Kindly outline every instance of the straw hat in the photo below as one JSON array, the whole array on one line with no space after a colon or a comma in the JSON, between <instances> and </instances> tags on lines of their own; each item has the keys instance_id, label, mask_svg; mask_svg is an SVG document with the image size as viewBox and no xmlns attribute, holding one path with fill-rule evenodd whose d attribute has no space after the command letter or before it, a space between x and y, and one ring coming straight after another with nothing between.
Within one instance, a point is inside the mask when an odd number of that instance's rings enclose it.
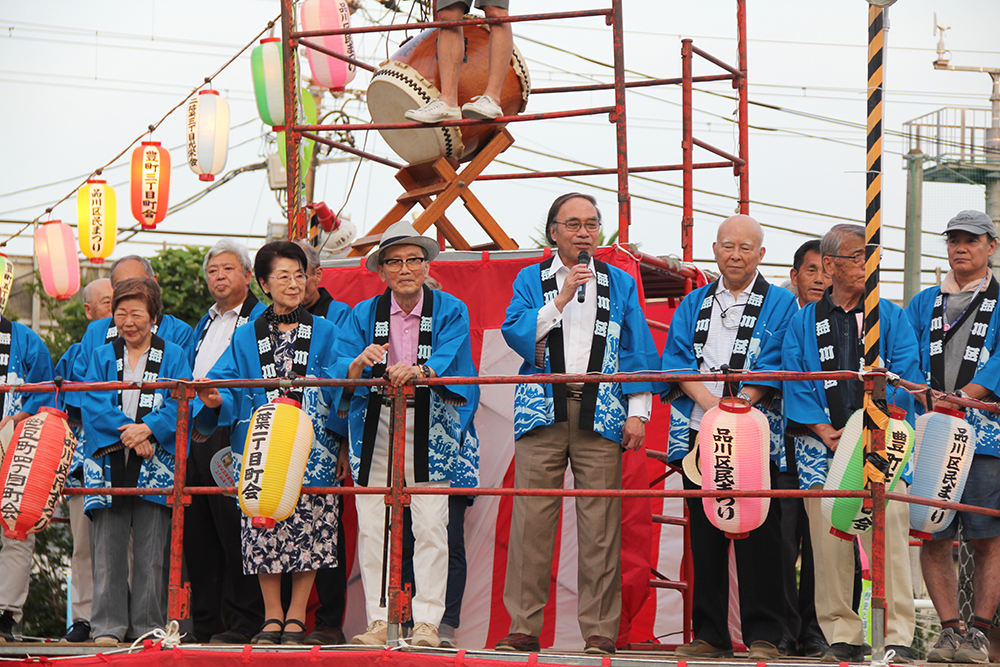
<instances>
[{"instance_id":1,"label":"straw hat","mask_svg":"<svg viewBox=\"0 0 1000 667\"><path fill-rule=\"evenodd\" d=\"M427 261L431 261L437 257L440 251L440 245L436 240L419 234L408 222L400 221L390 226L382 235L378 249L367 258L366 267L369 271L376 272L384 250L397 245L415 245L424 249Z\"/></svg>"},{"instance_id":2,"label":"straw hat","mask_svg":"<svg viewBox=\"0 0 1000 667\"><path fill-rule=\"evenodd\" d=\"M685 475L691 482L700 487L702 486L702 477L700 469L700 460L698 443L696 442L689 452L682 460L682 469Z\"/></svg>"}]
</instances>

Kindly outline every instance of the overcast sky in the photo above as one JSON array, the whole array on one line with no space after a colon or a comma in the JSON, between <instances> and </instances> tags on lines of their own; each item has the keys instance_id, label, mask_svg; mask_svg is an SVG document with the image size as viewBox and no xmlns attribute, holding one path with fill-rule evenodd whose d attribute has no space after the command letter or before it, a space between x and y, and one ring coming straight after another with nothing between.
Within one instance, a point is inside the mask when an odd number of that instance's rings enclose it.
<instances>
[{"instance_id":1,"label":"overcast sky","mask_svg":"<svg viewBox=\"0 0 1000 667\"><path fill-rule=\"evenodd\" d=\"M25 3L3 0L0 78L4 145L0 167L0 221L29 221L70 191L92 170L110 160L276 18L281 10L275 0L144 0L81 2L58 0ZM751 145L751 213L763 223L790 230L766 229L767 262L787 264L806 233L820 234L840 218L864 219L867 4L862 0L753 0L748 10L750 99ZM933 12L949 30L946 41L953 65L1000 67L996 28L1000 23L1000 3L995 0L900 0L890 10L886 78L883 222L901 228L905 214L902 123L947 106L987 107L991 80L984 74L934 71ZM735 1L625 0L626 62L632 78L680 76L680 38L693 37L697 46L735 64ZM515 25L515 37L537 87L611 80L611 31L599 18ZM578 162L608 167L615 166L615 132L604 116L510 125L516 143L487 172L580 168ZM261 170L241 175L161 223L164 230L259 236L284 215ZM569 183L555 179L475 183L474 191L511 236L526 246L554 196L580 188L597 196L609 226L617 219L614 176ZM629 162L634 166L680 163L680 88L637 89L628 94ZM388 166L350 161L321 166L316 197L345 212L365 232L390 208L401 190ZM632 177L632 240L653 254L680 254L680 172ZM229 100L232 130L226 171L257 162L270 150L254 105L248 51L220 74L212 85ZM696 213L695 259L709 259L718 223L735 209L737 186L730 170L696 171ZM696 137L736 153L733 89L724 83L700 85L694 99ZM983 187L930 184L925 190L925 230L939 233L950 215L965 207L983 208ZM205 188L182 162L183 115L180 109L167 119L153 137L171 149L175 166L170 201L173 206ZM528 112L611 105L614 97L609 93L532 96ZM361 58L376 64L395 50L404 32L358 36L355 43ZM212 243L214 238L142 233L114 253L152 254L161 243ZM127 155L105 174L118 193L120 229L129 226ZM902 266L903 231L886 229L884 267ZM323 107L368 120L365 103L327 95ZM406 20L369 0L354 24ZM512 13L562 11L565 1L513 1ZM355 133L355 141L371 152L398 160L377 133ZM472 243L487 240L457 205L449 213ZM75 196L55 209L53 216L75 223ZM885 272L885 294L898 299L900 272ZM938 237L924 234L924 253L941 256L944 248ZM11 254L30 253L30 235L9 244ZM364 92L370 75L361 71L350 88ZM696 61L695 74L716 73L714 65ZM925 269L943 265L943 260L925 257ZM5 222L0 225L4 238L18 228ZM803 213L775 208L769 204L813 212ZM787 270L765 267L770 276ZM604 6L588 0L583 8ZM699 150L695 160L711 159Z\"/></svg>"}]
</instances>

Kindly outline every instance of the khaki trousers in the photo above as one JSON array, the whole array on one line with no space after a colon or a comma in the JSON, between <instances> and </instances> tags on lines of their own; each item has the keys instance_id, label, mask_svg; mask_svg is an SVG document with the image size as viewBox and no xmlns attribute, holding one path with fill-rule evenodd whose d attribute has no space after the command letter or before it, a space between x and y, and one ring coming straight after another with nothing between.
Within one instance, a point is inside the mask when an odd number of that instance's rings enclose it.
<instances>
[{"instance_id":1,"label":"khaki trousers","mask_svg":"<svg viewBox=\"0 0 1000 667\"><path fill-rule=\"evenodd\" d=\"M572 468L576 489L621 489L622 446L593 432L578 429L580 401L570 399L568 403L568 421L537 428L518 439L515 444L515 488L562 489L567 462ZM621 498L575 498L578 540L578 618L583 638L598 635L615 640L618 636L621 611ZM551 582L551 569L562 498L514 496L504 600L511 619L510 632L537 636L541 634Z\"/></svg>"},{"instance_id":2,"label":"khaki trousers","mask_svg":"<svg viewBox=\"0 0 1000 667\"><path fill-rule=\"evenodd\" d=\"M808 515L815 570L815 604L818 619L828 644L841 642L860 646L864 640L862 620L852 607L853 584L855 572L852 542L830 535L830 522L823 517L820 498L805 498L806 511ZM888 502L886 510L886 535L885 540L886 644L910 647L914 635L915 612L908 547L909 516L907 502ZM872 532L860 535L862 547L871 556ZM906 493L906 484L900 482L895 492Z\"/></svg>"}]
</instances>

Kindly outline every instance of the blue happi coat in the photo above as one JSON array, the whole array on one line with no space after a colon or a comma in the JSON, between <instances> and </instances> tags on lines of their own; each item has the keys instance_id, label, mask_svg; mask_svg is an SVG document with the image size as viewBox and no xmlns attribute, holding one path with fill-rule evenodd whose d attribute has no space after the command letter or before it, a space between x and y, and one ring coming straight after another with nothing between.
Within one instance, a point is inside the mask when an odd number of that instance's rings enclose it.
<instances>
[{"instance_id":1,"label":"blue happi coat","mask_svg":"<svg viewBox=\"0 0 1000 667\"><path fill-rule=\"evenodd\" d=\"M210 320L210 313L207 312L198 322L194 328L190 344L188 348L189 352L189 362L193 370L197 354L198 343L202 336L205 328ZM248 324L253 323L259 316L263 314L268 305L258 301L251 311Z\"/></svg>"},{"instance_id":2,"label":"blue happi coat","mask_svg":"<svg viewBox=\"0 0 1000 667\"><path fill-rule=\"evenodd\" d=\"M775 371L781 369L782 345L789 320L799 307L795 295L772 284L767 292L750 339L744 369L748 371ZM693 345L696 322L711 283L688 294L673 314L662 358L662 369L666 372L699 372L698 362L695 356ZM671 414L668 441L668 459L672 462L681 460L689 451L690 418L695 402L677 388L672 387L662 395L664 399L673 394L670 401ZM776 389L769 406L758 404L754 406L766 415L770 427L770 458L783 470L785 466L781 388L779 381L755 381L751 383ZM717 289L725 289L720 283Z\"/></svg>"},{"instance_id":3,"label":"blue happi coat","mask_svg":"<svg viewBox=\"0 0 1000 667\"><path fill-rule=\"evenodd\" d=\"M610 310L604 357L601 372L605 374L624 372L656 371L660 367L659 355L638 299L638 290L634 279L623 270L608 264L610 297ZM522 268L513 285L513 298L508 308L502 330L505 341L523 359L519 375L551 373L550 349L546 338L543 367L535 366L537 319L539 310L545 305L540 269L537 264ZM596 404L593 431L614 442L621 443L623 427L628 415L627 394L659 391L651 383L629 382L625 383L600 383ZM514 422L515 440L537 427L555 424L555 409L551 384L515 384Z\"/></svg>"},{"instance_id":4,"label":"blue happi coat","mask_svg":"<svg viewBox=\"0 0 1000 667\"><path fill-rule=\"evenodd\" d=\"M922 291L912 299L906 310L907 315L917 337L920 355L920 370L923 375L922 381L930 385L930 324L936 298L940 291L940 286L935 286ZM982 386L1000 396L1000 356L997 356L997 349L1000 339L998 332L1000 308L994 308L972 382ZM983 454L1000 458L1000 415L970 408L965 410L965 419L975 428L976 438L976 454ZM969 318L975 320L974 312ZM917 406L918 411L922 411L922 406Z\"/></svg>"},{"instance_id":5,"label":"blue happi coat","mask_svg":"<svg viewBox=\"0 0 1000 667\"><path fill-rule=\"evenodd\" d=\"M110 454L95 459L94 453L99 449L120 441L119 427L134 423L119 407L118 391L88 391L78 393L82 400L80 409L87 433L83 444L84 458L84 487L89 488L111 488L111 469ZM176 444L177 404L168 388L155 390L153 409L141 421L152 430L151 444L155 438L154 456L149 459L143 459L137 484L137 488L161 488L173 486ZM114 346L109 344L100 346L93 352L85 382L118 382L117 361ZM158 379L191 379L191 374L186 351L174 344L166 341ZM85 511L111 507L111 495L87 495L84 502ZM166 495L146 496L140 498L162 505L166 504ZM186 448L189 442L185 441L180 445Z\"/></svg>"},{"instance_id":6,"label":"blue happi coat","mask_svg":"<svg viewBox=\"0 0 1000 667\"><path fill-rule=\"evenodd\" d=\"M107 343L106 336L108 329L114 324L113 318L107 317L90 323L80 343L80 349L75 358L69 375L63 375L64 379L76 382L84 381L87 376L89 366L95 350ZM196 343L191 327L184 322L170 315L165 314L155 334L167 342L173 343L183 349L187 358ZM82 399L82 392L67 393L66 404L69 409L80 408Z\"/></svg>"},{"instance_id":7,"label":"blue happi coat","mask_svg":"<svg viewBox=\"0 0 1000 667\"><path fill-rule=\"evenodd\" d=\"M83 485L81 481L84 458L85 432L81 425L70 425L77 440L71 464L70 473L67 478L65 486L71 488L79 488ZM82 349L82 344L78 342L71 345L55 365L55 377L69 378L77 357ZM66 410L65 400L67 393L59 393L57 409Z\"/></svg>"},{"instance_id":8,"label":"blue happi coat","mask_svg":"<svg viewBox=\"0 0 1000 667\"><path fill-rule=\"evenodd\" d=\"M3 381L7 384L38 383L51 381L54 377L51 355L40 337L28 327L17 322L11 322L12 327L7 376ZM4 394L2 417L8 417L20 412L26 412L32 415L36 414L42 406L53 406L53 393L25 393L9 392Z\"/></svg>"},{"instance_id":9,"label":"blue happi coat","mask_svg":"<svg viewBox=\"0 0 1000 667\"><path fill-rule=\"evenodd\" d=\"M314 437L307 463L303 487L337 486L336 465L340 441L331 431L331 423L336 421L336 408L343 390L339 387L306 387L295 389L302 392L302 409L309 417L313 425ZM196 416L196 427L201 434L209 435L218 426L229 426L231 430L230 443L238 481L247 433L253 412L268 402L265 388L218 388L224 402L218 411L201 407ZM255 325L252 321L236 330L229 346L208 374L209 379L264 379L256 341ZM345 377L346 365L342 371L337 363L340 346L336 326L322 318L314 316L306 375L315 378Z\"/></svg>"},{"instance_id":10,"label":"blue happi coat","mask_svg":"<svg viewBox=\"0 0 1000 667\"><path fill-rule=\"evenodd\" d=\"M921 382L917 342L912 328L902 309L890 301L880 299L880 352L883 366L893 373L908 381ZM783 351L783 368L789 371L822 371L816 332L816 303L809 303L793 316L786 333ZM789 421L799 424L831 423L823 380L783 382L786 413ZM811 434L795 438L796 461L801 489L807 489L825 483L833 453L816 435ZM906 411L908 422L913 423L913 398L904 390L890 387L887 388L888 402ZM904 470L902 479L908 483L912 482L912 457Z\"/></svg>"},{"instance_id":11,"label":"blue happi coat","mask_svg":"<svg viewBox=\"0 0 1000 667\"><path fill-rule=\"evenodd\" d=\"M432 389L430 393L430 413L428 440L428 482L450 481L453 486L466 488L478 486L478 459L479 443L473 427L473 418L478 405L480 392L478 385L451 385ZM434 298L432 313L432 352L426 363L439 377L474 377L478 374L472 359L468 309L463 302L450 294L436 290L431 292ZM342 352L348 364L374 341L376 305L380 296L361 302L355 307L343 330ZM363 435L369 392L369 387L357 387L354 392L348 417L351 443L350 460L353 478L357 480L360 469ZM466 402L460 406L451 404L442 399L439 391L458 396ZM371 368L367 368L361 377L371 378Z\"/></svg>"}]
</instances>

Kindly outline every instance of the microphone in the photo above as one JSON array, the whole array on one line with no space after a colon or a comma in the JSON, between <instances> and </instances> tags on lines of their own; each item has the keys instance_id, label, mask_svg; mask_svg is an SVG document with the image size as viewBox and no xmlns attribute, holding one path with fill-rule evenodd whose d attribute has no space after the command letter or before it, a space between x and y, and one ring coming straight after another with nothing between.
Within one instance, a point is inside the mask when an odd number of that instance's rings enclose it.
<instances>
[{"instance_id":1,"label":"microphone","mask_svg":"<svg viewBox=\"0 0 1000 667\"><path fill-rule=\"evenodd\" d=\"M584 250L579 252L578 259L578 263L585 266L589 264L590 256L588 252ZM586 283L578 285L577 299L579 304L585 302L585 293Z\"/></svg>"}]
</instances>

